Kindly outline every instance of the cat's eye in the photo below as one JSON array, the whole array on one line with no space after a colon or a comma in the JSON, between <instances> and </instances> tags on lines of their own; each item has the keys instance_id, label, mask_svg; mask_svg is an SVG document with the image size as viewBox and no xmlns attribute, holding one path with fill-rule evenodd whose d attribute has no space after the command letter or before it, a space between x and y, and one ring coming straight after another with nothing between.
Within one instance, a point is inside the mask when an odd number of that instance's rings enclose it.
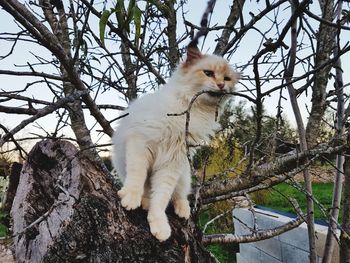
<instances>
[{"instance_id":1,"label":"cat's eye","mask_svg":"<svg viewBox=\"0 0 350 263\"><path fill-rule=\"evenodd\" d=\"M231 78L226 76L224 77L224 81L231 81Z\"/></svg>"},{"instance_id":2,"label":"cat's eye","mask_svg":"<svg viewBox=\"0 0 350 263\"><path fill-rule=\"evenodd\" d=\"M204 74L209 77L214 77L215 76L214 71L208 70L203 70Z\"/></svg>"}]
</instances>

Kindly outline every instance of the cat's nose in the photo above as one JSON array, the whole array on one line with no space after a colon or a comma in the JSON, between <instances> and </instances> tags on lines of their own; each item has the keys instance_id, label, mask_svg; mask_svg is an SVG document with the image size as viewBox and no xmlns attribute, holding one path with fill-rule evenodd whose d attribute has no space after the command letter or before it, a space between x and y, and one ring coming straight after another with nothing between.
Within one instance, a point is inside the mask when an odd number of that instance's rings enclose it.
<instances>
[{"instance_id":1,"label":"cat's nose","mask_svg":"<svg viewBox=\"0 0 350 263\"><path fill-rule=\"evenodd\" d=\"M218 84L217 82L217 87L221 90L224 88L225 84L224 82L219 82Z\"/></svg>"}]
</instances>

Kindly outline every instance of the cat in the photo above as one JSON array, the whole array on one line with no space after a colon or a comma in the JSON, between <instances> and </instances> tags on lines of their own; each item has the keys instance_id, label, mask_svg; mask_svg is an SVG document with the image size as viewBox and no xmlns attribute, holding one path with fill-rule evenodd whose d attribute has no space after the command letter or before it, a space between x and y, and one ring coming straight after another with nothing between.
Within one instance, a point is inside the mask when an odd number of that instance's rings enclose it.
<instances>
[{"instance_id":1,"label":"cat","mask_svg":"<svg viewBox=\"0 0 350 263\"><path fill-rule=\"evenodd\" d=\"M204 90L209 92L199 95L191 107L189 127L189 137L190 143L196 145L209 139L219 127L216 118L218 103L222 105L227 99L223 92L232 92L239 78L239 74L231 69L228 63L224 58L214 55L202 54L196 46L188 46L187 51L187 58L173 73L166 85L153 94L147 94L132 102L126 111L128 115L121 120L113 135L112 161L117 173L123 181L123 187L118 193L123 207L128 210L135 209L140 206L149 212L147 218L151 232L160 242L170 238L171 230L165 211L170 201L172 201L175 212L179 217L189 219L191 211L187 197L191 190L191 171L187 156L187 151L185 139L185 127L186 119L185 115L177 116L168 116L171 114L183 112L188 108L191 100L197 93Z\"/></svg>"}]
</instances>

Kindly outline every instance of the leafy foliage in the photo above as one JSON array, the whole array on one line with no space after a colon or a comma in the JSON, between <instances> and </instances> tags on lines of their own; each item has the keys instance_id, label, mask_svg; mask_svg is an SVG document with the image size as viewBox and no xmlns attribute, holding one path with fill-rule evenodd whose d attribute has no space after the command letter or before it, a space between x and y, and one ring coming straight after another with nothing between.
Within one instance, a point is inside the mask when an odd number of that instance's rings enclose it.
<instances>
[{"instance_id":1,"label":"leafy foliage","mask_svg":"<svg viewBox=\"0 0 350 263\"><path fill-rule=\"evenodd\" d=\"M115 14L117 20L117 24L119 29L126 32L126 33L130 34L131 29L130 28L130 24L133 23L135 28L135 46L137 47L139 46L139 42L141 31L141 18L142 12L138 6L135 0L129 1L128 9L125 9L124 0L117 0L115 7L108 10L104 10L100 19L99 23L100 39L104 46L105 33L105 29L111 15Z\"/></svg>"},{"instance_id":2,"label":"leafy foliage","mask_svg":"<svg viewBox=\"0 0 350 263\"><path fill-rule=\"evenodd\" d=\"M103 45L104 45L105 33L105 29L109 18L112 13L111 10L104 10L100 19L99 23L99 27L100 39ZM113 9L112 10L113 12Z\"/></svg>"},{"instance_id":3,"label":"leafy foliage","mask_svg":"<svg viewBox=\"0 0 350 263\"><path fill-rule=\"evenodd\" d=\"M202 171L205 180L209 180L213 178L233 178L240 174L245 168L246 163L243 158L243 154L242 147L234 136L234 131L232 128L230 118L232 114L230 107L226 107L220 119L220 123L222 128L212 140L210 144L199 149L194 159L195 167ZM214 229L218 232L232 232L232 215L226 211L230 211L235 204L230 200L213 203L210 207L204 214L209 220L221 214L226 214L212 224L211 224L209 229Z\"/></svg>"},{"instance_id":4,"label":"leafy foliage","mask_svg":"<svg viewBox=\"0 0 350 263\"><path fill-rule=\"evenodd\" d=\"M256 112L253 106L250 109L242 102L235 104L229 104L224 108L223 113L220 119L221 129L218 133L212 140L210 144L199 149L194 157L194 164L195 168L203 172L206 181L214 177L233 178L240 175L246 168L248 159L246 155L249 151L251 145L255 139L256 135ZM259 158L273 158L280 146L275 145L280 141L286 145L286 141L295 141L295 131L291 128L287 122L280 123L279 129L276 128L278 122L275 117L265 115L262 124L261 138L256 155ZM221 214L224 215L208 226L207 232L232 232L233 228L232 223L232 216L230 212L235 205L233 200L227 200L211 204L208 209L202 215L202 221L210 220ZM261 191L252 194L253 200L259 202L264 202L269 196L268 191ZM289 148L295 145L289 142Z\"/></svg>"},{"instance_id":5,"label":"leafy foliage","mask_svg":"<svg viewBox=\"0 0 350 263\"><path fill-rule=\"evenodd\" d=\"M267 159L272 158L279 153L284 153L295 149L298 145L298 143L295 129L291 127L289 123L282 117L277 118L273 116L267 115L263 110L263 115L259 141L255 146L255 154L257 158L263 158ZM232 123L233 135L244 148L244 152L249 152L251 147L257 136L257 122L256 109L252 105L249 109L244 102L240 101L232 110Z\"/></svg>"}]
</instances>

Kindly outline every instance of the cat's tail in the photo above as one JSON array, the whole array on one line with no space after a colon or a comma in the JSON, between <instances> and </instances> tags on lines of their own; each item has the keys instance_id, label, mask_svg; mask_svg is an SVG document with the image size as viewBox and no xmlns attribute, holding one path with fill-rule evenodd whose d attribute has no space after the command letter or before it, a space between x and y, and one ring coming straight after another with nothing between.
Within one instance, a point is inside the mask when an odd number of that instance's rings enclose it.
<instances>
[{"instance_id":1,"label":"cat's tail","mask_svg":"<svg viewBox=\"0 0 350 263\"><path fill-rule=\"evenodd\" d=\"M210 15L213 11L216 1L217 0L209 0L207 4L207 7L203 15L200 23L201 27L200 29L191 41L188 46L188 48L190 48L197 47L198 43L200 37L207 35L208 31L208 23L209 13Z\"/></svg>"}]
</instances>

